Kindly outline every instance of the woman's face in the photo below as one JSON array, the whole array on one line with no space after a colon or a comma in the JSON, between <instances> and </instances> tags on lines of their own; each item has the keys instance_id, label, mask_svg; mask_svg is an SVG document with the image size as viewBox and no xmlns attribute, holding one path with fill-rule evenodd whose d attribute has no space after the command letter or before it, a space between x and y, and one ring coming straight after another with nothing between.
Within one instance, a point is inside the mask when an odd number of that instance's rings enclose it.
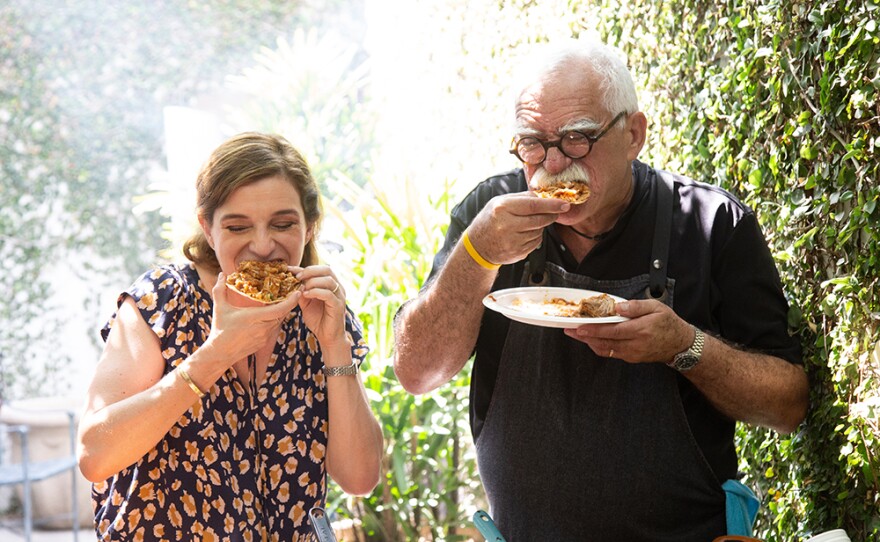
<instances>
[{"instance_id":1,"label":"woman's face","mask_svg":"<svg viewBox=\"0 0 880 542\"><path fill-rule=\"evenodd\" d=\"M203 217L199 219L209 244L214 250L223 272L229 274L235 271L242 260L267 261L281 259L291 265L300 265L306 243L311 239L313 231L311 226L307 224L300 197L295 187L281 176L273 176L244 185L234 190L225 202L217 208L210 223Z\"/></svg>"}]
</instances>

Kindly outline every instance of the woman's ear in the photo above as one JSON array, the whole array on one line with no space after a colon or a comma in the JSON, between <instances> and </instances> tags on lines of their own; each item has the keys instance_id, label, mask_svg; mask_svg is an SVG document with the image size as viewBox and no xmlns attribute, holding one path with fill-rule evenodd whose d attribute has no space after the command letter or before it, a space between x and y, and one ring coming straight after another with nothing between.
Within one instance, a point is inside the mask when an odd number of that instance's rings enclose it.
<instances>
[{"instance_id":1,"label":"woman's ear","mask_svg":"<svg viewBox=\"0 0 880 542\"><path fill-rule=\"evenodd\" d=\"M314 224L308 227L306 232L305 239L305 244L307 244L311 241L312 241L315 228Z\"/></svg>"},{"instance_id":2,"label":"woman's ear","mask_svg":"<svg viewBox=\"0 0 880 542\"><path fill-rule=\"evenodd\" d=\"M201 213L198 217L198 221L207 241L209 246L214 250L214 241L211 234L211 227L208 221Z\"/></svg>"}]
</instances>

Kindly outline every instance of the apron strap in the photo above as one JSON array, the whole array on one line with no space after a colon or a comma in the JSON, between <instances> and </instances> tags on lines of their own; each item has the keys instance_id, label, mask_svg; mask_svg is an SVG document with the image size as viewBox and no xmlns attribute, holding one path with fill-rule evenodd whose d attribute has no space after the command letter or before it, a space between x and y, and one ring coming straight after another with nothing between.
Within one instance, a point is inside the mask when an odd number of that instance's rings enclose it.
<instances>
[{"instance_id":1,"label":"apron strap","mask_svg":"<svg viewBox=\"0 0 880 542\"><path fill-rule=\"evenodd\" d=\"M656 219L649 275L649 286L646 292L647 296L663 301L667 295L666 288L669 250L674 200L673 195L673 183L663 171L652 170L657 188L658 194L656 213Z\"/></svg>"},{"instance_id":2,"label":"apron strap","mask_svg":"<svg viewBox=\"0 0 880 542\"><path fill-rule=\"evenodd\" d=\"M543 286L547 284L549 279L549 275L546 271L546 248L551 240L545 227L542 236L542 243L528 255L528 280L530 286Z\"/></svg>"}]
</instances>

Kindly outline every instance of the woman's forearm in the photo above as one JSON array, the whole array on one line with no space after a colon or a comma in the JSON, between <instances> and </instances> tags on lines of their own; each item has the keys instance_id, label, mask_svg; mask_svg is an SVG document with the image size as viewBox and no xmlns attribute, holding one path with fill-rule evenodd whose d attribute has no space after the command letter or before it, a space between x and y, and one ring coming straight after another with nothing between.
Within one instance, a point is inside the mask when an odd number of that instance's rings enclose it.
<instances>
[{"instance_id":1,"label":"woman's forearm","mask_svg":"<svg viewBox=\"0 0 880 542\"><path fill-rule=\"evenodd\" d=\"M328 421L327 470L334 480L347 494L362 495L370 493L379 482L381 461L384 449L382 430L373 414L360 375L327 377ZM325 362L328 366L347 365L351 363L351 350L347 343L330 351L324 350Z\"/></svg>"},{"instance_id":2,"label":"woman's forearm","mask_svg":"<svg viewBox=\"0 0 880 542\"><path fill-rule=\"evenodd\" d=\"M130 381L119 387L120 377L111 371L99 373L93 384L90 402L79 423L79 464L84 476L93 482L102 481L138 461L158 444L187 411L200 399L180 375L178 369L185 370L199 389L206 393L220 375L218 365L211 362L209 351L197 352L182 362L180 366L149 385L149 381Z\"/></svg>"}]
</instances>

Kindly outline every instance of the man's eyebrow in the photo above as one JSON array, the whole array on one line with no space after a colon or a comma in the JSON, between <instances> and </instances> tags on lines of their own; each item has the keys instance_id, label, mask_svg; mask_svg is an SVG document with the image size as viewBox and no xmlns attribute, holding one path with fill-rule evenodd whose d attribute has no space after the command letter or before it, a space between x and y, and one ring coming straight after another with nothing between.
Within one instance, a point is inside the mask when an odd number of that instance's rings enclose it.
<instances>
[{"instance_id":1,"label":"man's eyebrow","mask_svg":"<svg viewBox=\"0 0 880 542\"><path fill-rule=\"evenodd\" d=\"M602 127L602 124L594 120L586 118L572 120L561 127L557 131L559 135L572 131L581 131L585 132L594 131Z\"/></svg>"},{"instance_id":2,"label":"man's eyebrow","mask_svg":"<svg viewBox=\"0 0 880 542\"><path fill-rule=\"evenodd\" d=\"M583 118L570 121L556 130L556 135L560 136L568 132L575 131L589 132L597 130L602 127L601 123L591 119L586 118ZM542 139L547 137L547 133L536 129L525 126L516 126L514 137L518 139L526 137L534 137L538 139Z\"/></svg>"}]
</instances>

